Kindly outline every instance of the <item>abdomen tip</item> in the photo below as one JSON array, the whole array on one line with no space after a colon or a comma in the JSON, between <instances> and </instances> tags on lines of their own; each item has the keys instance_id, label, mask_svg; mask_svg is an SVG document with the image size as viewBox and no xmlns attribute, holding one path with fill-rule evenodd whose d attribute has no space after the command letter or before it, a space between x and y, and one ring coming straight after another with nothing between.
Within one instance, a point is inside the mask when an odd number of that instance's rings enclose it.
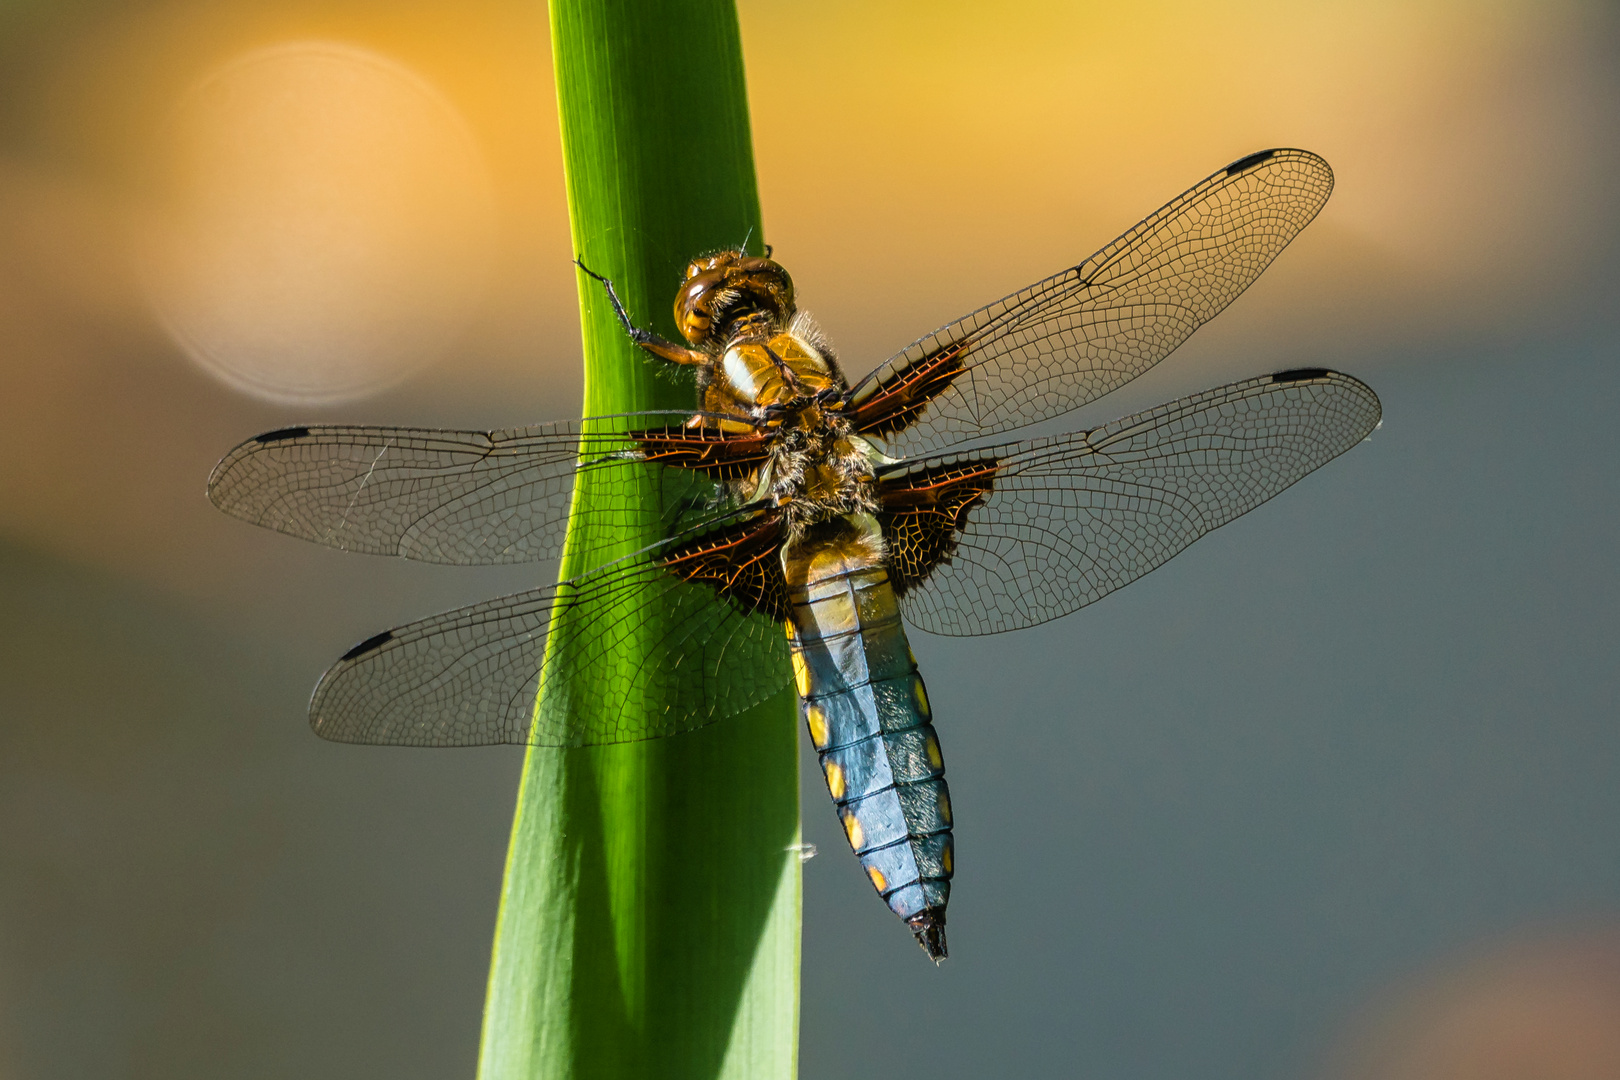
<instances>
[{"instance_id":1,"label":"abdomen tip","mask_svg":"<svg viewBox=\"0 0 1620 1080\"><path fill-rule=\"evenodd\" d=\"M937 964L948 957L944 927L945 922L943 909L928 908L907 921L921 947L932 961Z\"/></svg>"}]
</instances>

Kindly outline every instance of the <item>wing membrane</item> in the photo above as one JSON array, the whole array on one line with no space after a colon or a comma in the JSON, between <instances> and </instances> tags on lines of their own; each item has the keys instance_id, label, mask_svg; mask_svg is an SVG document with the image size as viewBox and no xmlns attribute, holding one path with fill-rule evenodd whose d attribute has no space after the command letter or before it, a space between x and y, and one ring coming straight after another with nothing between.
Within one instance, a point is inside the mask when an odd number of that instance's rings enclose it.
<instances>
[{"instance_id":1,"label":"wing membrane","mask_svg":"<svg viewBox=\"0 0 1620 1080\"><path fill-rule=\"evenodd\" d=\"M959 532L953 545L935 545L931 558L915 561L901 601L904 615L923 630L953 636L988 634L1034 625L1072 612L1158 567L1199 537L1249 511L1366 437L1377 426L1382 411L1376 395L1361 382L1341 374L1315 369L1260 377L1204 392L1085 432L1006 445L899 465L879 477L886 509L881 516L893 548L904 549L906 521L921 492L938 491Z\"/></svg>"},{"instance_id":2,"label":"wing membrane","mask_svg":"<svg viewBox=\"0 0 1620 1080\"><path fill-rule=\"evenodd\" d=\"M778 622L744 604L721 599L712 584L684 579L667 569L663 559L695 545L723 543L726 533L758 530L757 518L746 518L720 532L666 542L567 582L465 607L397 628L358 645L328 671L314 691L309 720L318 735L339 742L439 747L512 743L570 747L636 741L692 730L759 704L791 680L785 640ZM543 680L546 692L534 706Z\"/></svg>"},{"instance_id":3,"label":"wing membrane","mask_svg":"<svg viewBox=\"0 0 1620 1080\"><path fill-rule=\"evenodd\" d=\"M724 510L721 489L709 478L691 470L725 449L723 438L686 432L677 426L690 412L641 414L486 432L384 427L330 426L283 429L244 442L222 460L209 480L209 497L221 510L259 525L338 549L462 565L502 564L556 558L561 554L576 474L583 468L596 471L587 525L660 530L667 535L692 519L693 510ZM657 470L655 499L648 499L647 470L635 457L648 447L627 435L600 431L609 420L618 426L647 426L668 432L653 451L687 468ZM701 444L681 458L672 453L693 442Z\"/></svg>"},{"instance_id":4,"label":"wing membrane","mask_svg":"<svg viewBox=\"0 0 1620 1080\"><path fill-rule=\"evenodd\" d=\"M880 366L856 387L849 401L859 429L886 437L897 454L912 455L1018 428L1081 407L1150 369L1241 293L1316 215L1331 193L1334 178L1325 160L1302 150L1278 149L1250 155L1197 184L1081 264L1015 293L923 338Z\"/></svg>"}]
</instances>

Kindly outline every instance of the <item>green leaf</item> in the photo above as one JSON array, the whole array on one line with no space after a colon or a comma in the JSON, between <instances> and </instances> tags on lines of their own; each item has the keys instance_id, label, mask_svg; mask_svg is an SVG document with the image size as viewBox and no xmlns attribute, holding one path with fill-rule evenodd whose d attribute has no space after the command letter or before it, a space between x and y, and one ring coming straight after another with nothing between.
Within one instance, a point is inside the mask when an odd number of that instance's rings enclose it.
<instances>
[{"instance_id":1,"label":"green leaf","mask_svg":"<svg viewBox=\"0 0 1620 1080\"><path fill-rule=\"evenodd\" d=\"M801 889L796 721L790 692L745 714L688 735L620 746L566 750L531 748L526 759L507 863L486 1005L479 1071L480 1080L580 1077L787 1078L796 1074ZM592 269L611 277L637 324L675 338L671 307L685 265L694 255L761 238L737 17L732 0L553 0L550 17L574 248ZM586 372L584 415L696 406L694 386L630 345L596 282L579 275ZM562 572L565 579L657 537L576 535L575 516ZM586 477L575 492L576 515L593 497ZM593 627L567 626L571 641L586 641Z\"/></svg>"}]
</instances>

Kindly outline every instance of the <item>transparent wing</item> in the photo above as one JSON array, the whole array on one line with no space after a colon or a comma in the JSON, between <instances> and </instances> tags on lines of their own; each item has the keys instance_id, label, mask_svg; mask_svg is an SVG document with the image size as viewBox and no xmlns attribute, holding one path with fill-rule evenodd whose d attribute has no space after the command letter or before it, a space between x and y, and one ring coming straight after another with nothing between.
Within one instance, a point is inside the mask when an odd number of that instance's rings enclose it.
<instances>
[{"instance_id":1,"label":"transparent wing","mask_svg":"<svg viewBox=\"0 0 1620 1080\"><path fill-rule=\"evenodd\" d=\"M588 524L612 528L658 527L667 534L695 508L719 510L720 488L703 474L679 469L657 469L658 498L649 499L645 468L626 467L639 462L640 444L622 434L592 434L610 426L677 427L690 413L659 412L485 432L385 427L327 426L287 428L256 437L235 448L216 466L208 485L209 498L222 510L252 523L338 549L462 565L505 564L560 557L576 474L581 468L596 471Z\"/></svg>"},{"instance_id":2,"label":"transparent wing","mask_svg":"<svg viewBox=\"0 0 1620 1080\"><path fill-rule=\"evenodd\" d=\"M909 456L1024 426L1080 407L1147 371L1238 296L1318 213L1332 192L1333 175L1325 160L1302 150L1276 149L1249 155L1196 185L1081 264L1016 293L924 337L879 367L853 390L849 408L869 418L895 453Z\"/></svg>"},{"instance_id":3,"label":"transparent wing","mask_svg":"<svg viewBox=\"0 0 1620 1080\"><path fill-rule=\"evenodd\" d=\"M311 702L310 721L317 734L339 742L440 747L507 743L576 746L638 741L695 729L758 704L787 685L790 677L785 638L777 621L720 598L713 587L670 574L661 559L677 541L671 540L567 582L461 608L382 633L353 648L320 680ZM536 695L543 681L546 690L536 711Z\"/></svg>"},{"instance_id":4,"label":"transparent wing","mask_svg":"<svg viewBox=\"0 0 1620 1080\"><path fill-rule=\"evenodd\" d=\"M1369 387L1346 375L1311 369L1255 378L1205 392L1088 431L909 463L883 476L885 487L904 486L908 476L977 476L979 496L963 503L957 542L902 594L903 613L917 627L947 636L988 634L1039 624L1079 609L1161 565L1199 537L1254 508L1365 438L1380 423L1381 405ZM890 558L904 560L904 549L896 549Z\"/></svg>"}]
</instances>

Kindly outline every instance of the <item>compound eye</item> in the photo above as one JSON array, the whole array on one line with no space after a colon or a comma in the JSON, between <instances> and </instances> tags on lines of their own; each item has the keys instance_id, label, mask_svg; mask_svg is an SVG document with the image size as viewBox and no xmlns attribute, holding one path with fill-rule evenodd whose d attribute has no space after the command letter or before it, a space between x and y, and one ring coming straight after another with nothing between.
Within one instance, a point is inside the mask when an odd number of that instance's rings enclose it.
<instances>
[{"instance_id":1,"label":"compound eye","mask_svg":"<svg viewBox=\"0 0 1620 1080\"><path fill-rule=\"evenodd\" d=\"M703 305L707 295L711 290L724 286L725 282L722 274L715 271L706 271L690 279L682 289L682 301L684 305L695 308Z\"/></svg>"},{"instance_id":2,"label":"compound eye","mask_svg":"<svg viewBox=\"0 0 1620 1080\"><path fill-rule=\"evenodd\" d=\"M755 256L742 257L738 262L738 268L744 272L751 274L763 272L781 272L781 268L771 260Z\"/></svg>"},{"instance_id":3,"label":"compound eye","mask_svg":"<svg viewBox=\"0 0 1620 1080\"><path fill-rule=\"evenodd\" d=\"M703 308L706 298L711 289L722 284L718 274L710 271L700 273L689 280L679 293L674 307L676 324L683 336L692 344L700 344L707 336L712 324L711 315Z\"/></svg>"}]
</instances>

